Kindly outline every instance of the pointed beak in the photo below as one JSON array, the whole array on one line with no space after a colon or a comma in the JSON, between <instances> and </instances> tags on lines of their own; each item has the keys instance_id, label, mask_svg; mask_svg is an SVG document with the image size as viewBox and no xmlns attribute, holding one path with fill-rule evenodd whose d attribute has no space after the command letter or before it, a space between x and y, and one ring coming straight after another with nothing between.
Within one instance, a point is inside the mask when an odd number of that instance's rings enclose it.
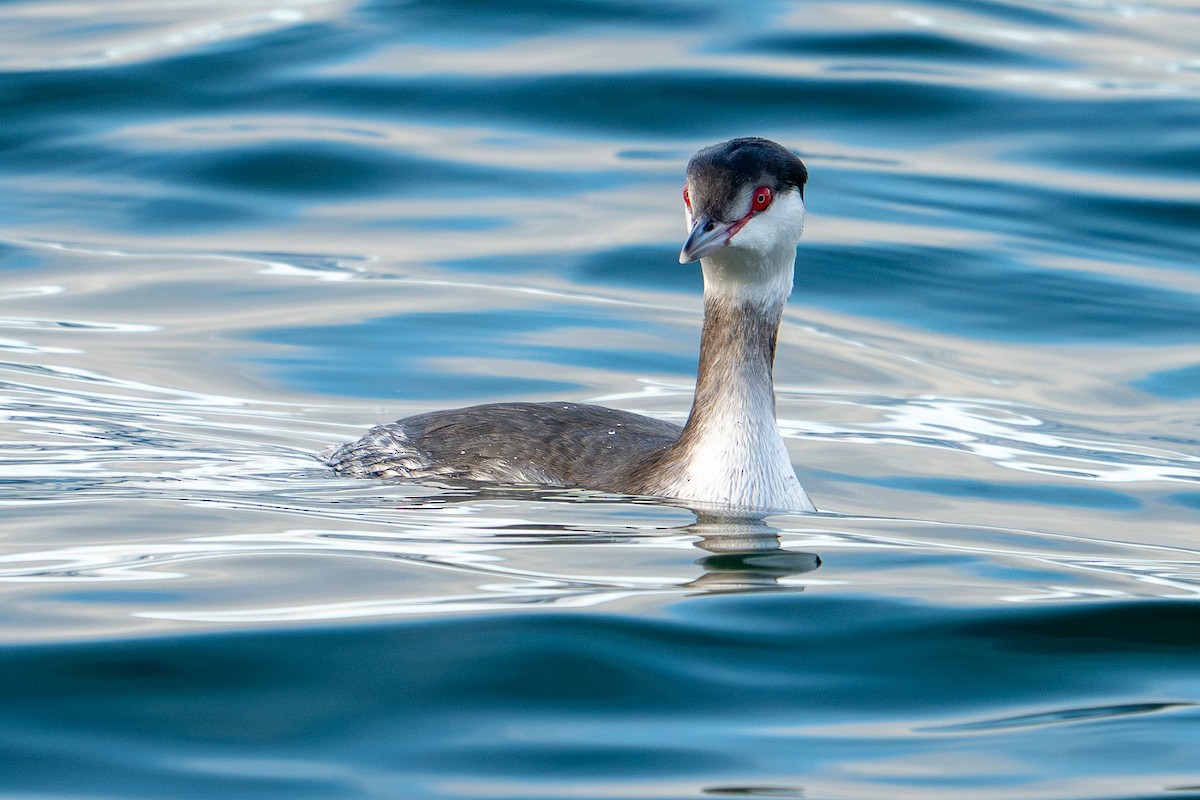
<instances>
[{"instance_id":1,"label":"pointed beak","mask_svg":"<svg viewBox=\"0 0 1200 800\"><path fill-rule=\"evenodd\" d=\"M733 233L734 224L720 222L715 220L707 214L700 213L695 216L689 235L682 248L679 258L680 264L687 264L702 258L725 246L729 241Z\"/></svg>"}]
</instances>

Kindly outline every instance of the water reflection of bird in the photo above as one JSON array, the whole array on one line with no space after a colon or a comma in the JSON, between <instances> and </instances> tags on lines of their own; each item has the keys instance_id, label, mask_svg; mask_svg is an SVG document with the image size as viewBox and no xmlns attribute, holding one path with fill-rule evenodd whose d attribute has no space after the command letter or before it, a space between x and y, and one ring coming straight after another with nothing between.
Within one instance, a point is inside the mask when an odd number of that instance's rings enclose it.
<instances>
[{"instance_id":1,"label":"water reflection of bird","mask_svg":"<svg viewBox=\"0 0 1200 800\"><path fill-rule=\"evenodd\" d=\"M704 570L703 574L686 585L710 592L730 592L762 590L780 588L780 579L812 571L821 566L821 558L814 553L787 550L782 547L778 530L758 520L734 520L701 516L687 531L700 537L695 546L710 553L696 562Z\"/></svg>"},{"instance_id":2,"label":"water reflection of bird","mask_svg":"<svg viewBox=\"0 0 1200 800\"><path fill-rule=\"evenodd\" d=\"M811 511L815 508L797 479L776 423L772 371L781 313L792 286L797 243L804 227L806 167L790 150L765 139L743 137L705 148L690 160L683 194L690 229L679 262L702 261L705 309L696 389L690 416L684 426L616 409L568 402L500 403L417 415L374 428L357 441L328 451L325 458L338 472L350 476L580 487L618 493L678 499L690 507L750 518L774 511Z\"/></svg>"}]
</instances>

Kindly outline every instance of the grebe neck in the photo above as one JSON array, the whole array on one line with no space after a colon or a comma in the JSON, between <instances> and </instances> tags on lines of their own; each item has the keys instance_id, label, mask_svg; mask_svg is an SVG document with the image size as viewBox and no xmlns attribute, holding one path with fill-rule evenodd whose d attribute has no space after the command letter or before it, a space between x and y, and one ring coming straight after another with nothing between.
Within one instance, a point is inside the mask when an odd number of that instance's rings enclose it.
<instances>
[{"instance_id":1,"label":"grebe neck","mask_svg":"<svg viewBox=\"0 0 1200 800\"><path fill-rule=\"evenodd\" d=\"M795 255L794 247L774 253L776 264L767 264L761 251L749 259L731 247L703 260L705 283L705 308L696 389L690 416L678 441L672 447L671 459L676 462L671 488L677 495L716 504L790 511L815 510L796 477L776 422L773 369L778 332L786 299L790 291Z\"/></svg>"}]
</instances>

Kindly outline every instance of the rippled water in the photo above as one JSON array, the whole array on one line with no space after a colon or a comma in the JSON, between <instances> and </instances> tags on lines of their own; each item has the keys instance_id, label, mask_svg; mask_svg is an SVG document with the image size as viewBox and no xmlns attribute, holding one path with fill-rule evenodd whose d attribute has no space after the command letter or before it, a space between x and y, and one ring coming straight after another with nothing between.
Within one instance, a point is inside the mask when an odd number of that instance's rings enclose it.
<instances>
[{"instance_id":1,"label":"rippled water","mask_svg":"<svg viewBox=\"0 0 1200 800\"><path fill-rule=\"evenodd\" d=\"M95 798L1200 798L1200 10L1192 3L1026 2L811 3L182 0L167 3L13 0L0 4L0 422L0 796ZM777 363L779 414L799 474L823 513L772 517L760 528L699 524L684 508L572 491L494 491L345 480L325 473L312 454L377 422L432 408L503 399L594 400L679 421L688 411L700 320L698 270L678 265L682 166L697 147L745 133L775 138L798 150L810 168L809 217Z\"/></svg>"}]
</instances>

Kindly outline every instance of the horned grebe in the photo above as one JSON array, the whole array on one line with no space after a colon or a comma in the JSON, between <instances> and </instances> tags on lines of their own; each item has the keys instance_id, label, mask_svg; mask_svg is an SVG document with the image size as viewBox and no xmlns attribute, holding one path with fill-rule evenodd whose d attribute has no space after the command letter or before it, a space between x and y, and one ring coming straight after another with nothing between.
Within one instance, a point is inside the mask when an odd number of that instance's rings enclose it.
<instances>
[{"instance_id":1,"label":"horned grebe","mask_svg":"<svg viewBox=\"0 0 1200 800\"><path fill-rule=\"evenodd\" d=\"M738 138L700 150L689 162L683 194L690 231L680 255L680 264L701 260L704 283L704 315L696 389L690 414L685 426L602 406L565 402L496 403L416 415L374 428L357 441L329 450L324 458L340 474L358 477L564 486L679 500L685 506L710 513L753 517L772 512L816 510L794 472L776 422L772 370L782 310L792 288L796 248L803 229L806 168L800 159L777 143L759 138Z\"/></svg>"}]
</instances>

